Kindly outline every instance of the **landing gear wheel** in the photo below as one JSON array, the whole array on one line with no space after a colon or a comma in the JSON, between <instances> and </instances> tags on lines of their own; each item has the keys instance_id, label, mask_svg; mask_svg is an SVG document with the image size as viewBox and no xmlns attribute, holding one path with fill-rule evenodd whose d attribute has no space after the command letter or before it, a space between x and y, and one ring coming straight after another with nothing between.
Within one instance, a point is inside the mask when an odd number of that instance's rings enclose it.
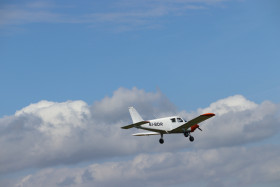
<instances>
[{"instance_id":1,"label":"landing gear wheel","mask_svg":"<svg viewBox=\"0 0 280 187\"><path fill-rule=\"evenodd\" d=\"M162 139L159 139L159 143L162 144L164 143L164 139L160 138Z\"/></svg>"},{"instance_id":2,"label":"landing gear wheel","mask_svg":"<svg viewBox=\"0 0 280 187\"><path fill-rule=\"evenodd\" d=\"M186 131L184 134L185 137L188 137L189 135L188 131L187 133Z\"/></svg>"},{"instance_id":3,"label":"landing gear wheel","mask_svg":"<svg viewBox=\"0 0 280 187\"><path fill-rule=\"evenodd\" d=\"M194 137L192 136L190 136L189 139L192 143L194 141Z\"/></svg>"}]
</instances>

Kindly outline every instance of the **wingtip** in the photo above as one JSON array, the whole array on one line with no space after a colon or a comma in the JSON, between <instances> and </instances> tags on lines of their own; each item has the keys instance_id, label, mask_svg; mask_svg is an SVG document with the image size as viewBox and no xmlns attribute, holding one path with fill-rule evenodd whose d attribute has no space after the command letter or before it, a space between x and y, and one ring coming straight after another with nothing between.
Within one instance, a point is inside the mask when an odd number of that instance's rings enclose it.
<instances>
[{"instance_id":1,"label":"wingtip","mask_svg":"<svg viewBox=\"0 0 280 187\"><path fill-rule=\"evenodd\" d=\"M216 115L213 113L206 113L201 115L206 116L211 116L211 117Z\"/></svg>"}]
</instances>

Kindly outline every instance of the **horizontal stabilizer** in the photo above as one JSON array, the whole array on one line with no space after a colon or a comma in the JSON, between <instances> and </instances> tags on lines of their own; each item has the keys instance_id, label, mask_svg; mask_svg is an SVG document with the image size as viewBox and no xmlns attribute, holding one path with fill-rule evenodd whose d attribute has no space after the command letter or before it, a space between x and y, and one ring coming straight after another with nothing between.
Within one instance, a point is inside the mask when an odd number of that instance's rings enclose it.
<instances>
[{"instance_id":1,"label":"horizontal stabilizer","mask_svg":"<svg viewBox=\"0 0 280 187\"><path fill-rule=\"evenodd\" d=\"M149 121L139 121L141 122L131 124L126 126L120 127L123 129L129 129L130 128L137 127L144 124L149 123Z\"/></svg>"},{"instance_id":2,"label":"horizontal stabilizer","mask_svg":"<svg viewBox=\"0 0 280 187\"><path fill-rule=\"evenodd\" d=\"M154 132L144 132L146 133L141 133L131 134L134 136L145 136L156 135L160 135L160 133Z\"/></svg>"}]
</instances>

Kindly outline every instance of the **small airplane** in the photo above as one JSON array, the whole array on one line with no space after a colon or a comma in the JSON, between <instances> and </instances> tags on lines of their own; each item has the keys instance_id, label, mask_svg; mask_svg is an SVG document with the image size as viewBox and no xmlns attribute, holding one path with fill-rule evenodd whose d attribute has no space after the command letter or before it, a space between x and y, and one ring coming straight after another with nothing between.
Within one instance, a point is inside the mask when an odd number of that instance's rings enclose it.
<instances>
[{"instance_id":1,"label":"small airplane","mask_svg":"<svg viewBox=\"0 0 280 187\"><path fill-rule=\"evenodd\" d=\"M189 134L193 132L197 129L202 130L199 126L198 123L202 122L216 115L212 113L209 113L203 114L189 121L187 121L182 118L178 116L174 116L156 119L146 121L142 119L142 118L136 110L135 108L131 107L129 107L129 111L133 122L134 123L129 125L121 127L123 129L129 129L134 127L137 128L145 130L152 131L153 132L145 132L133 134L131 135L136 136L141 136L160 135L159 143L162 144L164 143L163 134L182 133L183 133L185 137L189 137L189 139L192 143L194 141L194 137Z\"/></svg>"}]
</instances>

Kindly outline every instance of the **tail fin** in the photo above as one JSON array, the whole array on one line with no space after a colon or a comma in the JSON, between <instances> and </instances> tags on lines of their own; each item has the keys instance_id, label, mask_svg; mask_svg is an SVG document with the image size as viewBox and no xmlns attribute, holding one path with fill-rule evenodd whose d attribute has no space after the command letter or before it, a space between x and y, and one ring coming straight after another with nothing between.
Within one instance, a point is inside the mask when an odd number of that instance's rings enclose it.
<instances>
[{"instance_id":1,"label":"tail fin","mask_svg":"<svg viewBox=\"0 0 280 187\"><path fill-rule=\"evenodd\" d=\"M129 107L129 110L133 123L137 123L145 120L142 119L142 118L136 110L135 108L131 107Z\"/></svg>"}]
</instances>

